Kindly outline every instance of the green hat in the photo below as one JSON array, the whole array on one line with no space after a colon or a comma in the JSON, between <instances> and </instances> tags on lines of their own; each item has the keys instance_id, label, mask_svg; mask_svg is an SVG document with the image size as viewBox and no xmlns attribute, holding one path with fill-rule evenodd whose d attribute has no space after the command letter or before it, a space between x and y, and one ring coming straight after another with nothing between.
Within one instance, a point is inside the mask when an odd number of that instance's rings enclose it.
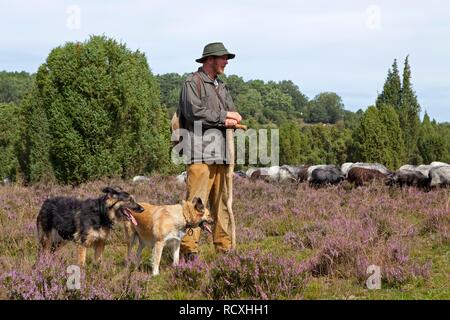
<instances>
[{"instance_id":1,"label":"green hat","mask_svg":"<svg viewBox=\"0 0 450 320\"><path fill-rule=\"evenodd\" d=\"M207 44L204 48L202 57L198 59L194 60L199 63L203 63L204 59L209 56L219 56L228 55L228 59L233 59L236 55L231 53L224 47L223 43L219 42L214 42L216 43L211 43Z\"/></svg>"}]
</instances>

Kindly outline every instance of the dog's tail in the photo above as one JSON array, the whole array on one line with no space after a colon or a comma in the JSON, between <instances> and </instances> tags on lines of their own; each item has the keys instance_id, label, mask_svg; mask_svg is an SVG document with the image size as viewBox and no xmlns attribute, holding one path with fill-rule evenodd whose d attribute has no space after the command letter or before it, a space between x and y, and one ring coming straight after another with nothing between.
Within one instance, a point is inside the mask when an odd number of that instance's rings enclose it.
<instances>
[{"instance_id":1,"label":"dog's tail","mask_svg":"<svg viewBox=\"0 0 450 320\"><path fill-rule=\"evenodd\" d=\"M41 260L41 256L44 251L48 251L51 246L51 238L48 231L45 230L45 221L44 215L46 214L45 207L45 201L44 204L41 209L36 219L36 233L35 233L37 240L38 243L37 248L37 258L36 263Z\"/></svg>"},{"instance_id":2,"label":"dog's tail","mask_svg":"<svg viewBox=\"0 0 450 320\"><path fill-rule=\"evenodd\" d=\"M46 233L44 230L44 223L43 219L44 211L44 205L43 205L36 219L36 236L38 240L39 245L42 247L44 246L44 240Z\"/></svg>"},{"instance_id":3,"label":"dog's tail","mask_svg":"<svg viewBox=\"0 0 450 320\"><path fill-rule=\"evenodd\" d=\"M62 239L57 232L53 228L53 221L54 217L53 214L54 210L53 206L53 202L51 199L47 199L43 204L36 219L36 232L39 245L40 249L50 249L54 247L57 243L62 241Z\"/></svg>"}]
</instances>

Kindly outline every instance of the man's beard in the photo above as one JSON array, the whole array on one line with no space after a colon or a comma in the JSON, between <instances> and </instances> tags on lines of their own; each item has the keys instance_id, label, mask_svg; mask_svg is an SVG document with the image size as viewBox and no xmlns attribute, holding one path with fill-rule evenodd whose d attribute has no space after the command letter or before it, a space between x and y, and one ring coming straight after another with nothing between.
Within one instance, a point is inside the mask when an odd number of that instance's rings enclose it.
<instances>
[{"instance_id":1,"label":"man's beard","mask_svg":"<svg viewBox=\"0 0 450 320\"><path fill-rule=\"evenodd\" d=\"M214 69L217 75L220 75L224 73L224 68L226 67L221 67L217 64L214 64Z\"/></svg>"}]
</instances>

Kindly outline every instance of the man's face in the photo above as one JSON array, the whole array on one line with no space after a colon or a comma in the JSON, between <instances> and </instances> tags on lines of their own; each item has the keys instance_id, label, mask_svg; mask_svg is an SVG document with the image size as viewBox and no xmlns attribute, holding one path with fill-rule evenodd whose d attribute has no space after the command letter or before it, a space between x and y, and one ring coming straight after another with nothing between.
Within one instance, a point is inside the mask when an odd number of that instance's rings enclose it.
<instances>
[{"instance_id":1,"label":"man's face","mask_svg":"<svg viewBox=\"0 0 450 320\"><path fill-rule=\"evenodd\" d=\"M224 70L226 66L228 63L228 57L227 55L223 55L223 56L216 57L212 57L209 61L211 67L214 72L219 75L224 73Z\"/></svg>"}]
</instances>

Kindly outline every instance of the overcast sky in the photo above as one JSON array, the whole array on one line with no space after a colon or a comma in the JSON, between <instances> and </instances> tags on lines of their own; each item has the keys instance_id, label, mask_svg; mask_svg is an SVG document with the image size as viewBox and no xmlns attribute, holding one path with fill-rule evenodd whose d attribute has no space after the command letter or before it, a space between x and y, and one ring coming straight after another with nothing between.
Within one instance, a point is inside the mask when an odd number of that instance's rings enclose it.
<instances>
[{"instance_id":1,"label":"overcast sky","mask_svg":"<svg viewBox=\"0 0 450 320\"><path fill-rule=\"evenodd\" d=\"M199 66L194 60L200 57L205 43L220 41L237 57L228 64L226 73L240 75L244 80L257 79L268 81L292 80L310 98L323 91L332 91L342 96L346 109L355 111L373 104L384 82L388 69L397 57L402 72L404 59L409 53L413 77L412 81L422 107L433 118L441 122L450 120L450 3L446 1L376 1L355 0L339 1L271 1L261 0L239 1L148 1L118 0L112 1L0 0L0 70L36 72L39 65L44 62L50 50L69 41L84 41L91 35L103 34L125 43L131 49L145 52L153 72L159 74L173 72L182 73L194 71Z\"/></svg>"}]
</instances>

